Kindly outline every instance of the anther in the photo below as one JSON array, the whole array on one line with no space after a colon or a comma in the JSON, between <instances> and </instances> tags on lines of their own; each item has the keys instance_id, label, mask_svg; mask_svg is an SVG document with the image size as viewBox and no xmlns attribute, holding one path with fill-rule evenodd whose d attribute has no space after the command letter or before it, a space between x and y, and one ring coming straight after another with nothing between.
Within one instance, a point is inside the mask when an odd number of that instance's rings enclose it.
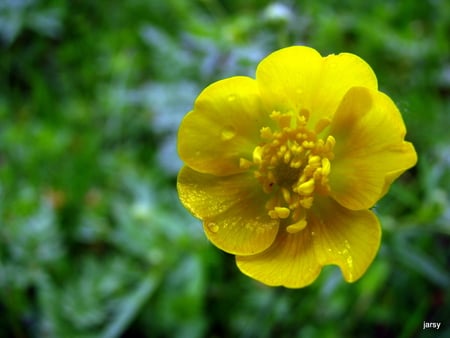
<instances>
[{"instance_id":1,"label":"anther","mask_svg":"<svg viewBox=\"0 0 450 338\"><path fill-rule=\"evenodd\" d=\"M291 203L291 195L288 189L287 189L283 187L281 190L283 197L286 203Z\"/></svg>"},{"instance_id":2,"label":"anther","mask_svg":"<svg viewBox=\"0 0 450 338\"><path fill-rule=\"evenodd\" d=\"M253 152L253 162L256 164L261 164L262 160L262 150L263 148L259 146L256 146Z\"/></svg>"},{"instance_id":3,"label":"anther","mask_svg":"<svg viewBox=\"0 0 450 338\"><path fill-rule=\"evenodd\" d=\"M266 139L268 140L272 138L273 136L272 130L268 127L262 127L260 131L261 138Z\"/></svg>"},{"instance_id":4,"label":"anther","mask_svg":"<svg viewBox=\"0 0 450 338\"><path fill-rule=\"evenodd\" d=\"M300 200L300 204L303 208L308 209L310 209L312 206L314 198L311 195L310 197L306 197Z\"/></svg>"},{"instance_id":5,"label":"anther","mask_svg":"<svg viewBox=\"0 0 450 338\"><path fill-rule=\"evenodd\" d=\"M291 234L297 233L305 228L307 224L307 222L305 219L301 219L301 220L295 223L288 226L287 225L286 231Z\"/></svg>"},{"instance_id":6,"label":"anther","mask_svg":"<svg viewBox=\"0 0 450 338\"><path fill-rule=\"evenodd\" d=\"M287 164L290 162L291 158L291 153L292 152L288 151L284 154L283 160L284 158L284 163Z\"/></svg>"},{"instance_id":7,"label":"anther","mask_svg":"<svg viewBox=\"0 0 450 338\"><path fill-rule=\"evenodd\" d=\"M308 164L313 165L311 166L316 166L320 163L321 159L321 157L316 155L314 156L310 156L308 160Z\"/></svg>"},{"instance_id":8,"label":"anther","mask_svg":"<svg viewBox=\"0 0 450 338\"><path fill-rule=\"evenodd\" d=\"M291 210L285 207L275 207L274 209L269 211L269 216L274 219L278 218L280 219L284 219L288 218Z\"/></svg>"},{"instance_id":9,"label":"anther","mask_svg":"<svg viewBox=\"0 0 450 338\"><path fill-rule=\"evenodd\" d=\"M314 147L315 143L312 141L308 141L306 140L302 142L302 146L307 149L310 149Z\"/></svg>"},{"instance_id":10,"label":"anther","mask_svg":"<svg viewBox=\"0 0 450 338\"><path fill-rule=\"evenodd\" d=\"M328 176L330 172L331 168L331 166L330 162L328 158L322 158L321 164L322 166L322 175L324 176Z\"/></svg>"},{"instance_id":11,"label":"anther","mask_svg":"<svg viewBox=\"0 0 450 338\"><path fill-rule=\"evenodd\" d=\"M336 142L335 138L331 135L329 135L326 140L326 144L329 149L327 150L330 151L333 149L333 148Z\"/></svg>"},{"instance_id":12,"label":"anther","mask_svg":"<svg viewBox=\"0 0 450 338\"><path fill-rule=\"evenodd\" d=\"M315 183L314 179L311 179L295 187L295 189L299 194L304 195L309 195L313 192L315 187Z\"/></svg>"}]
</instances>

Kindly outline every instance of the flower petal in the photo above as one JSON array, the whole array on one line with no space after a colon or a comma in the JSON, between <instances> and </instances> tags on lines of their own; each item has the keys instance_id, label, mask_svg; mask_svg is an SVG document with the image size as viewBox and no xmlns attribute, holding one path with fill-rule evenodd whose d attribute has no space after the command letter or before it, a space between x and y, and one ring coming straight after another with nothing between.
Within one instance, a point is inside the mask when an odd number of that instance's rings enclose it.
<instances>
[{"instance_id":1,"label":"flower petal","mask_svg":"<svg viewBox=\"0 0 450 338\"><path fill-rule=\"evenodd\" d=\"M406 130L400 113L393 102L383 93L360 87L356 87L349 90L339 107L330 126L330 134L336 138L336 144L334 150L335 158L332 162L330 176L331 196L343 206L353 210L367 209L371 207L386 193L389 186L401 173L415 165L417 159L417 155L411 143L404 141Z\"/></svg>"},{"instance_id":2,"label":"flower petal","mask_svg":"<svg viewBox=\"0 0 450 338\"><path fill-rule=\"evenodd\" d=\"M310 123L313 125L322 117L332 118L344 96L350 88L357 86L373 89L377 89L377 78L371 67L362 59L354 54L346 53L342 53L337 55L332 54L323 58L323 62L322 71L320 77L320 85L316 90L313 103Z\"/></svg>"},{"instance_id":3,"label":"flower petal","mask_svg":"<svg viewBox=\"0 0 450 338\"><path fill-rule=\"evenodd\" d=\"M250 158L254 148L258 142L260 130L264 123L258 87L255 80L247 77L232 77L212 84L202 91L196 100L193 111L187 114L181 123L178 135L178 151L181 158L188 166L200 172L221 175L228 175L244 171L239 166L240 157Z\"/></svg>"},{"instance_id":4,"label":"flower petal","mask_svg":"<svg viewBox=\"0 0 450 338\"><path fill-rule=\"evenodd\" d=\"M344 208L330 198L324 198L318 204L319 208L315 207L315 213L309 213L308 224L304 230L291 234L286 231L280 231L273 245L267 250L257 255L244 257L236 256L237 267L245 274L267 285L274 286L283 286L291 288L301 288L313 283L318 276L323 266L333 264L339 266L346 281L353 282L362 276L373 260L378 250L381 237L381 229L377 217L369 210L353 211Z\"/></svg>"},{"instance_id":5,"label":"flower petal","mask_svg":"<svg viewBox=\"0 0 450 338\"><path fill-rule=\"evenodd\" d=\"M186 166L180 170L177 185L179 197L184 206L195 216L203 220L205 233L210 241L219 248L231 254L252 255L267 249L274 241L278 228L278 221L270 218L265 207L265 195L261 190L260 186L255 184L257 182L251 173L243 173L225 177L199 173Z\"/></svg>"},{"instance_id":6,"label":"flower petal","mask_svg":"<svg viewBox=\"0 0 450 338\"><path fill-rule=\"evenodd\" d=\"M315 212L311 214L309 225L314 233L313 239L316 258L320 265L325 265L334 264L339 266L347 282L354 282L362 276L373 260L379 248L381 237L381 228L378 220L374 213L368 210L352 211L341 206L330 198L325 198L315 205Z\"/></svg>"},{"instance_id":7,"label":"flower petal","mask_svg":"<svg viewBox=\"0 0 450 338\"><path fill-rule=\"evenodd\" d=\"M310 109L313 96L320 80L320 73L322 65L322 57L317 51L311 48L303 46L295 46L278 50L269 55L260 62L256 71L256 78L261 91L261 95L268 110L289 111L299 112L302 108Z\"/></svg>"},{"instance_id":8,"label":"flower petal","mask_svg":"<svg viewBox=\"0 0 450 338\"><path fill-rule=\"evenodd\" d=\"M258 66L256 73L256 78L261 90L264 102L268 110L291 111L299 112L302 108L310 111L310 123L313 125L323 117L331 118L335 112L344 95L351 87L360 86L377 89L377 79L371 67L363 60L354 54L344 53L323 57L314 49L303 46L295 46L279 50L266 57Z\"/></svg>"},{"instance_id":9,"label":"flower petal","mask_svg":"<svg viewBox=\"0 0 450 338\"><path fill-rule=\"evenodd\" d=\"M239 269L245 274L269 286L284 286L290 288L299 288L304 287L314 282L320 272L321 268L315 256L311 232L306 230L291 234L286 231L280 231L278 236L272 246L267 250L257 255L251 256L236 256L236 262Z\"/></svg>"}]
</instances>

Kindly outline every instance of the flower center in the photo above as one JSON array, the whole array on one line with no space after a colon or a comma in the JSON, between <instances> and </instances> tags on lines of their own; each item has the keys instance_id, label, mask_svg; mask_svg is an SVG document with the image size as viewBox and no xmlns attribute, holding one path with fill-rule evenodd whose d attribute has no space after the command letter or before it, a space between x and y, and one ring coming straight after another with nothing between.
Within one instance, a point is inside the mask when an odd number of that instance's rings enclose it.
<instances>
[{"instance_id":1,"label":"flower center","mask_svg":"<svg viewBox=\"0 0 450 338\"><path fill-rule=\"evenodd\" d=\"M270 116L278 127L274 131L269 127L263 127L260 132L262 143L254 149L252 162L241 158L240 166L246 168L255 167L255 176L261 184L264 192L271 195L266 205L269 217L275 219L286 220L286 232L295 233L305 228L307 224L306 213L312 207L315 195L327 195L330 190L328 179L330 171L330 162L334 156L332 151L335 143L334 137L330 135L324 140L317 135L330 124L330 120L324 118L318 121L313 131L309 130L306 125L309 117L309 111L303 110L297 114L274 111Z\"/></svg>"}]
</instances>

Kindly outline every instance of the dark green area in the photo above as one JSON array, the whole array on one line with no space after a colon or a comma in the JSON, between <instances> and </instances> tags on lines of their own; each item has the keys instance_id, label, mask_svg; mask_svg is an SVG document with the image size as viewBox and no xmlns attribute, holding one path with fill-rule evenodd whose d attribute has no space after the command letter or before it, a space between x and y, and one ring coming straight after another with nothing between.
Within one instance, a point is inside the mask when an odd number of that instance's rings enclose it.
<instances>
[{"instance_id":1,"label":"dark green area","mask_svg":"<svg viewBox=\"0 0 450 338\"><path fill-rule=\"evenodd\" d=\"M445 1L279 1L149 1L133 0L116 2L11 0L0 2L0 337L333 337L450 337L450 132L450 44L450 4ZM175 190L176 174L181 165L175 150L177 127L200 90L211 82L232 75L253 75L258 61L273 50L293 44L308 44L323 53L353 52L367 61L377 74L380 88L389 94L399 106L408 129L407 139L414 143L419 154L419 164L400 178L376 208L383 224L383 241L379 254L365 276L354 284L345 284L337 267L326 267L314 285L298 290L265 287L239 273L232 258L207 243L200 224L179 205ZM423 330L423 321L441 322L440 330Z\"/></svg>"}]
</instances>

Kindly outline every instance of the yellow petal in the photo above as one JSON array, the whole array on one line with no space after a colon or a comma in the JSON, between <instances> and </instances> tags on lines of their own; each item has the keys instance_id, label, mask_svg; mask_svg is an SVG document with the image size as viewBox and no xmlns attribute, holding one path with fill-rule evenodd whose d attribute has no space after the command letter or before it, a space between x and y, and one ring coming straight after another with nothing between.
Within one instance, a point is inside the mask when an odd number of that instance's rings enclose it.
<instances>
[{"instance_id":1,"label":"yellow petal","mask_svg":"<svg viewBox=\"0 0 450 338\"><path fill-rule=\"evenodd\" d=\"M265 207L265 195L251 173L246 173L223 177L199 173L188 167L183 167L179 173L177 185L179 197L184 206L195 216L203 221L205 233L210 241L219 248L231 254L250 255L258 253L268 248L275 239L278 228L279 221L271 219L267 214Z\"/></svg>"},{"instance_id":2,"label":"yellow petal","mask_svg":"<svg viewBox=\"0 0 450 338\"><path fill-rule=\"evenodd\" d=\"M278 50L274 52L261 61L256 70L256 78L261 90L261 95L268 110L285 111L300 111L301 108L309 109L318 84L320 80L320 73L322 65L322 57L317 51L311 48L303 46L295 46Z\"/></svg>"},{"instance_id":3,"label":"yellow petal","mask_svg":"<svg viewBox=\"0 0 450 338\"><path fill-rule=\"evenodd\" d=\"M349 89L356 86L366 87L372 89L377 89L377 79L375 74L369 65L362 59L354 54L346 53L342 53L337 55L332 54L323 58L323 64L320 76L320 84L316 90L312 107L310 123L314 126L323 116L331 118L336 111L342 99Z\"/></svg>"},{"instance_id":4,"label":"yellow petal","mask_svg":"<svg viewBox=\"0 0 450 338\"><path fill-rule=\"evenodd\" d=\"M181 158L188 166L200 172L221 175L228 175L244 171L239 165L240 158L251 158L254 147L258 144L260 129L265 122L262 112L259 93L255 80L247 77L232 77L212 84L202 91L195 102L194 109L183 118L178 135L178 151Z\"/></svg>"},{"instance_id":5,"label":"yellow petal","mask_svg":"<svg viewBox=\"0 0 450 338\"><path fill-rule=\"evenodd\" d=\"M331 199L327 198L316 202L314 212L311 216L309 225L314 233L313 240L316 258L320 265L325 265L334 264L339 266L347 282L354 282L362 276L373 260L379 248L381 237L381 229L377 218L371 211L367 210L354 211L346 209Z\"/></svg>"},{"instance_id":6,"label":"yellow petal","mask_svg":"<svg viewBox=\"0 0 450 338\"><path fill-rule=\"evenodd\" d=\"M331 124L330 133L337 141L334 149L335 157L331 164L330 180L331 194L341 205L352 210L367 209L371 207L386 193L389 186L401 173L415 165L417 159L417 155L411 143L404 141L406 130L400 113L393 102L383 93L360 87L356 87L349 90L339 107Z\"/></svg>"},{"instance_id":7,"label":"yellow petal","mask_svg":"<svg viewBox=\"0 0 450 338\"><path fill-rule=\"evenodd\" d=\"M251 256L237 256L236 261L239 268L243 273L269 286L283 286L291 288L301 288L313 283L324 265L339 265L346 282L353 282L362 276L373 260L379 248L381 236L381 230L377 217L369 210L353 211L344 208L330 198L322 198L316 205L314 212L309 215L307 228L298 232L280 231L273 245L267 250L257 255Z\"/></svg>"},{"instance_id":8,"label":"yellow petal","mask_svg":"<svg viewBox=\"0 0 450 338\"><path fill-rule=\"evenodd\" d=\"M285 231L280 231L278 236L272 246L267 250L257 255L251 256L237 256L236 261L238 268L245 274L269 286L284 286L290 288L299 288L304 287L314 282L320 272L321 268L316 258L312 240L311 230L306 229L292 234Z\"/></svg>"},{"instance_id":9,"label":"yellow petal","mask_svg":"<svg viewBox=\"0 0 450 338\"><path fill-rule=\"evenodd\" d=\"M331 118L335 112L344 95L351 87L360 86L377 89L377 79L372 69L364 60L353 54L345 53L323 57L314 49L303 46L295 46L278 50L261 61L256 72L256 78L261 90L264 102L268 110L293 111L307 110L310 114L310 124L313 126L323 118Z\"/></svg>"}]
</instances>

